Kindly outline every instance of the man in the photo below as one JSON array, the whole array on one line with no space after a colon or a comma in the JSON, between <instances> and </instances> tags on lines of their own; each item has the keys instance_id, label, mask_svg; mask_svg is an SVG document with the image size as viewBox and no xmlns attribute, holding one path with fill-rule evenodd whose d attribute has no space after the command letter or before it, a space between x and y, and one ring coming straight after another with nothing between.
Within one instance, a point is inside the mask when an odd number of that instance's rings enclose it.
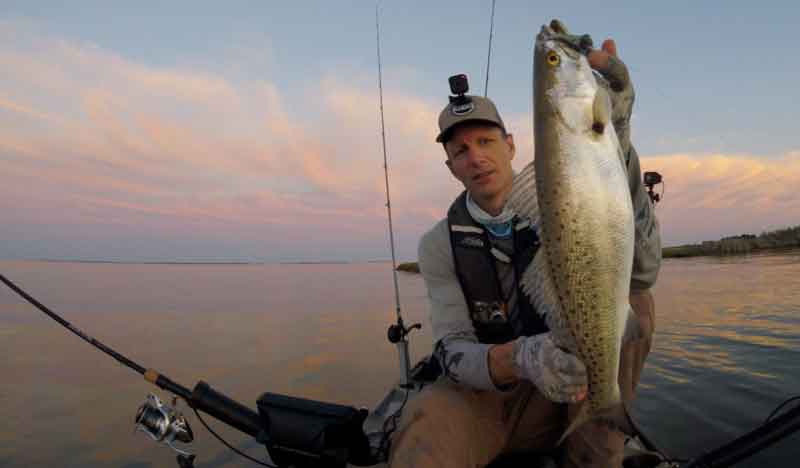
<instances>
[{"instance_id":1,"label":"man","mask_svg":"<svg viewBox=\"0 0 800 468\"><path fill-rule=\"evenodd\" d=\"M448 211L448 215L421 238L418 261L428 289L436 355L446 374L408 405L392 441L391 467L464 467L485 466L500 454L522 451L550 451L564 430L568 404L582 401L587 395L585 368L577 358L555 347L547 328L519 286L519 277L535 255L536 233L528 220L518 218L507 203L515 179L511 164L517 149L492 101L471 95L469 104L454 99L440 114L438 142L443 144L447 157L446 166L465 188ZM636 225L635 251L630 300L640 326L640 337L623 343L619 382L624 400L630 402L652 340L654 304L649 288L655 283L661 256L659 229L650 200L642 185L638 156L629 141L629 123L634 93L625 67L617 57L613 40L588 54L589 64L607 79L614 106L612 117L626 160ZM567 438L563 452L564 467L621 467L624 435L601 422L589 421Z\"/></svg>"}]
</instances>

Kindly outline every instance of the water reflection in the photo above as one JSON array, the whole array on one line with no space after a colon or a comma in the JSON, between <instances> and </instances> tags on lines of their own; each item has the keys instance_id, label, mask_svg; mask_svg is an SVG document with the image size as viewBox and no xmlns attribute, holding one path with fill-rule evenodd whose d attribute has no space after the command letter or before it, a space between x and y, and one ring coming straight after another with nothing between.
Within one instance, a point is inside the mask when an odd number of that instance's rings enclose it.
<instances>
[{"instance_id":1,"label":"water reflection","mask_svg":"<svg viewBox=\"0 0 800 468\"><path fill-rule=\"evenodd\" d=\"M0 270L82 329L144 365L157 368L188 387L201 378L236 399L254 406L259 393L269 391L359 406L373 405L398 376L395 349L385 340L386 327L395 320L391 273L387 264L337 265L136 265L0 262ZM759 423L779 402L797 392L800 382L795 363L800 359L800 254L715 259L666 260L656 290L657 334L636 402L637 418L655 440L676 456L699 453ZM0 381L0 466L171 466L173 455L131 430L134 411L152 387L132 372L86 345L3 288L0 295L0 374L12 377ZM424 286L419 275L399 275L405 321L421 321L425 327L412 338L412 355L415 360L430 351ZM191 417L197 435L198 466L247 466L206 434ZM800 450L784 442L744 466L781 465L781 461L798 459ZM241 448L263 454L255 442L217 424L213 426Z\"/></svg>"},{"instance_id":2,"label":"water reflection","mask_svg":"<svg viewBox=\"0 0 800 468\"><path fill-rule=\"evenodd\" d=\"M800 294L800 255L792 253L787 255L767 255L742 257L669 260L665 262L655 293L657 298L657 333L654 350L649 359L636 408L644 426L652 431L667 450L678 455L687 455L708 449L759 424L779 402L797 393L800 382L794 363L800 358ZM794 464L800 450L784 442L740 466L787 466Z\"/></svg>"},{"instance_id":3,"label":"water reflection","mask_svg":"<svg viewBox=\"0 0 800 468\"><path fill-rule=\"evenodd\" d=\"M189 388L200 378L252 408L261 392L269 391L359 406L372 406L398 377L395 350L385 339L386 327L395 319L391 272L387 264L347 265L240 265L218 266L84 264L21 262L0 262L0 270L80 328L143 365L155 367ZM152 388L135 374L72 335L4 288L0 290L0 373L16 377L0 382L0 466L119 466L140 463L167 467L175 462L168 451L131 432L134 411ZM400 283L406 320L422 321L426 312L420 277L401 274ZM228 452L193 423L202 434L195 445L203 466L250 466L230 457ZM417 359L431 346L427 326L412 345L412 355ZM242 447L254 448L252 441L222 427L221 431Z\"/></svg>"}]
</instances>

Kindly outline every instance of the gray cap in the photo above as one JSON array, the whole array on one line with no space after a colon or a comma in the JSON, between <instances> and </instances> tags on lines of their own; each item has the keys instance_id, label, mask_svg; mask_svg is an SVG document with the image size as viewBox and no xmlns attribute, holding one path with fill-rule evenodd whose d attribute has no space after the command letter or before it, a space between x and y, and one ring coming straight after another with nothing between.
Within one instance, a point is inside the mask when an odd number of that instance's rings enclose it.
<instances>
[{"instance_id":1,"label":"gray cap","mask_svg":"<svg viewBox=\"0 0 800 468\"><path fill-rule=\"evenodd\" d=\"M439 118L439 124L440 132L435 141L442 143L446 141L449 136L449 132L457 125L469 121L482 121L501 127L505 132L505 126L494 104L490 99L479 96L465 95L463 101L456 98L451 101L441 112Z\"/></svg>"}]
</instances>

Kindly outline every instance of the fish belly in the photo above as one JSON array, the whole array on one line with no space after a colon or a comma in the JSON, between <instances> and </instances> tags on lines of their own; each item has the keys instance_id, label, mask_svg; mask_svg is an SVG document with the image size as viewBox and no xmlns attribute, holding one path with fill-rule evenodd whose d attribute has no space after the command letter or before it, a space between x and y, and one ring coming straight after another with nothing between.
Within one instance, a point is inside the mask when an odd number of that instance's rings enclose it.
<instances>
[{"instance_id":1,"label":"fish belly","mask_svg":"<svg viewBox=\"0 0 800 468\"><path fill-rule=\"evenodd\" d=\"M573 341L567 344L586 365L589 384L588 407L593 413L620 403L618 372L622 335L628 313L628 298L634 240L633 215L626 177L613 141L593 141L589 139L573 138L567 133L553 153L536 164L537 194L541 217L542 241L548 269L560 316L552 321L567 329Z\"/></svg>"}]
</instances>

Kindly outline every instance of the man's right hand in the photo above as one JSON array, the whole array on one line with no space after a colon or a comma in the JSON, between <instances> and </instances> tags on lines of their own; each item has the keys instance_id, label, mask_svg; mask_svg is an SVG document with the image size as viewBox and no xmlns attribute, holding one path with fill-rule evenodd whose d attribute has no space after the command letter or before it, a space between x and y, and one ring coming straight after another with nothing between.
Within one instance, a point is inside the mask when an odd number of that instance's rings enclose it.
<instances>
[{"instance_id":1,"label":"man's right hand","mask_svg":"<svg viewBox=\"0 0 800 468\"><path fill-rule=\"evenodd\" d=\"M513 360L519 377L531 381L545 397L555 402L564 403L572 403L585 399L587 392L587 378L585 365L576 357L557 348L549 332L528 337L520 337L514 343Z\"/></svg>"}]
</instances>

